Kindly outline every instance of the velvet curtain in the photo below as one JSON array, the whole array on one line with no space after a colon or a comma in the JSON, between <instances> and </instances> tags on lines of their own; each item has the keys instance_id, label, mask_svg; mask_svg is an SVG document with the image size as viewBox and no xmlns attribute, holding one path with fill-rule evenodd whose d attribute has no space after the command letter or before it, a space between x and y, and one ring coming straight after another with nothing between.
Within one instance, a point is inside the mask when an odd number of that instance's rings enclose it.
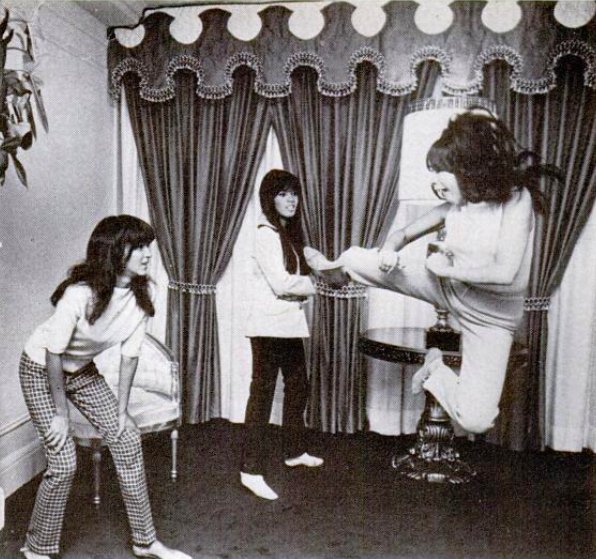
<instances>
[{"instance_id":1,"label":"velvet curtain","mask_svg":"<svg viewBox=\"0 0 596 559\"><path fill-rule=\"evenodd\" d=\"M229 97L214 101L196 96L196 75L181 71L175 74L176 94L170 101L156 103L143 100L139 97L138 81L130 76L125 77L124 86L149 204L150 213L169 279L167 344L177 353L183 377L183 411L186 422L197 423L219 416L219 354L215 300L215 287L229 260L253 187L258 164L266 143L267 117L266 100L254 93L254 75L248 68L241 68L235 72L233 92Z\"/></svg>"},{"instance_id":2,"label":"velvet curtain","mask_svg":"<svg viewBox=\"0 0 596 559\"><path fill-rule=\"evenodd\" d=\"M397 208L397 194L403 119L408 109L408 103L416 98L430 95L439 74L437 64L430 62L423 64L417 93L394 98L376 91L376 69L365 62L357 67L357 89L347 97L330 97L319 94L317 87L318 76L312 69L298 68L292 75L292 95L272 102L273 120L285 166L300 178L305 190L303 210L307 243L317 248L330 257L336 257L350 245L377 246L387 233ZM362 326L365 288L353 285L338 291L319 284L319 294L315 299L310 349L311 403L308 415L309 425L325 431L350 433L365 428L365 395L364 360L356 345Z\"/></svg>"},{"instance_id":3,"label":"velvet curtain","mask_svg":"<svg viewBox=\"0 0 596 559\"><path fill-rule=\"evenodd\" d=\"M501 418L491 438L514 449L542 448L544 444L545 406L545 376L546 344L548 333L547 314L549 297L559 285L575 244L592 210L596 196L596 92L584 84L584 66L582 60L568 56L561 59L557 68L557 87L547 94L525 95L511 91L509 68L503 63L493 63L485 68L484 95L496 101L499 115L508 125L522 145L538 153L544 162L558 166L564 172L564 184L551 183L545 192L548 197L547 214L538 220L534 243L535 247L527 312L527 340L529 356L528 367L514 372L508 376L503 397Z\"/></svg>"}]
</instances>

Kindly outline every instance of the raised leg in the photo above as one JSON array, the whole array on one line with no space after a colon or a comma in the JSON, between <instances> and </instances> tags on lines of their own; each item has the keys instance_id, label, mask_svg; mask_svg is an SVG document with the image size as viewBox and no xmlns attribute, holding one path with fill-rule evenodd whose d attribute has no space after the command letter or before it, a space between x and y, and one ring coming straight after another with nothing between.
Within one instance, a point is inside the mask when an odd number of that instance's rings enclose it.
<instances>
[{"instance_id":1,"label":"raised leg","mask_svg":"<svg viewBox=\"0 0 596 559\"><path fill-rule=\"evenodd\" d=\"M170 436L171 440L172 452L172 462L171 477L172 481L176 481L178 476L177 469L177 445L179 436L178 429L173 429Z\"/></svg>"},{"instance_id":2,"label":"raised leg","mask_svg":"<svg viewBox=\"0 0 596 559\"><path fill-rule=\"evenodd\" d=\"M101 473L102 445L100 440L95 439L91 442L93 469L93 504L98 507L101 501L100 495Z\"/></svg>"}]
</instances>

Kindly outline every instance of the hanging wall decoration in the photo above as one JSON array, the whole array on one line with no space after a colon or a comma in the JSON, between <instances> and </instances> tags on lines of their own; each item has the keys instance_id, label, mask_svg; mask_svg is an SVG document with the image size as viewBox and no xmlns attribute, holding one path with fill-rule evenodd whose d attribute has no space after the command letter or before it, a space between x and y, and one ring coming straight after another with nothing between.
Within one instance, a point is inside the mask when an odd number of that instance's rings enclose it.
<instances>
[{"instance_id":1,"label":"hanging wall decoration","mask_svg":"<svg viewBox=\"0 0 596 559\"><path fill-rule=\"evenodd\" d=\"M0 185L4 184L6 174L10 160L22 185L27 186L27 178L25 170L18 157L19 150L30 148L37 134L35 118L32 108L32 99L35 104L39 120L47 133L48 123L40 88L41 82L33 73L35 64L31 34L27 22L21 19L11 19L9 11L4 9L0 14L0 181Z\"/></svg>"}]
</instances>

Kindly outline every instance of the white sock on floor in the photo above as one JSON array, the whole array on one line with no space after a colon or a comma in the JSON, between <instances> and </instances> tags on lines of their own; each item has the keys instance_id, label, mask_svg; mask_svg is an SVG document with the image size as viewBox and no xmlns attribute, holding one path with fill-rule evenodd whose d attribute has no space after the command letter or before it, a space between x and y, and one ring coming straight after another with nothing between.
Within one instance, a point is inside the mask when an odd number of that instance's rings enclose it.
<instances>
[{"instance_id":1,"label":"white sock on floor","mask_svg":"<svg viewBox=\"0 0 596 559\"><path fill-rule=\"evenodd\" d=\"M257 496L269 500L274 500L278 498L278 496L265 481L262 475L257 475L241 472L240 475L242 484Z\"/></svg>"},{"instance_id":2,"label":"white sock on floor","mask_svg":"<svg viewBox=\"0 0 596 559\"><path fill-rule=\"evenodd\" d=\"M302 465L308 467L318 467L322 465L324 461L323 459L318 457L312 456L307 453L303 453L303 454L297 457L288 459L285 460L285 464L290 467L294 467Z\"/></svg>"}]
</instances>

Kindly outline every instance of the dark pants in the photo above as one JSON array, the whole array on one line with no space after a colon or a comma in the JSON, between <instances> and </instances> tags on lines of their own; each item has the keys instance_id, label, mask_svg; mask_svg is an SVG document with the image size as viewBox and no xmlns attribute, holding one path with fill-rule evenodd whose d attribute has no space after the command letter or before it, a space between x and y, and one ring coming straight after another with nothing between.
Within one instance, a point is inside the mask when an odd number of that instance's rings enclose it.
<instances>
[{"instance_id":1,"label":"dark pants","mask_svg":"<svg viewBox=\"0 0 596 559\"><path fill-rule=\"evenodd\" d=\"M242 471L253 474L263 474L265 469L265 457L267 446L266 431L270 418L277 377L281 368L284 383L283 422L284 454L286 458L300 456L307 449L304 415L308 393L308 385L303 340L299 338L252 337L251 341L253 364L253 372L245 420L247 435L244 447Z\"/></svg>"}]
</instances>

